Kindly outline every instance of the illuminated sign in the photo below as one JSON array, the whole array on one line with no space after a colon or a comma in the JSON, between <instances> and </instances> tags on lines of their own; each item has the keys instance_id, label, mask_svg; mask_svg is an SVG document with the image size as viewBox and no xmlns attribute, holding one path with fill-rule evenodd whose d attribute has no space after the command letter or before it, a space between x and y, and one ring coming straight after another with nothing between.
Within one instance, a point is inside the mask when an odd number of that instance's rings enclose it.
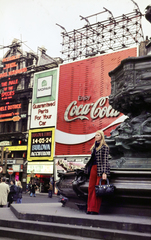
<instances>
[{"instance_id":1,"label":"illuminated sign","mask_svg":"<svg viewBox=\"0 0 151 240\"><path fill-rule=\"evenodd\" d=\"M14 62L12 63L6 64L4 68L2 69L9 69L7 68L17 67L17 66L16 62Z\"/></svg>"},{"instance_id":2,"label":"illuminated sign","mask_svg":"<svg viewBox=\"0 0 151 240\"><path fill-rule=\"evenodd\" d=\"M3 92L1 94L1 100L6 100L11 98L15 95L15 91L14 88L18 83L18 79L12 80L11 81L9 77L8 81L2 82L1 83L1 87L3 88L2 90Z\"/></svg>"},{"instance_id":3,"label":"illuminated sign","mask_svg":"<svg viewBox=\"0 0 151 240\"><path fill-rule=\"evenodd\" d=\"M15 75L21 73L23 73L27 71L27 68L17 69L18 68L17 59L20 58L20 54L13 56L9 56L3 59L4 66L3 69L5 72L0 74L0 78L7 77L8 75L8 79L6 80L2 80L0 83L0 96L2 101L4 101L4 105L2 106L0 106L0 122L15 121L15 122L20 120L19 111L21 109L22 105L21 103L10 104L9 100L10 100L14 99L15 93L19 82L18 78L12 77L12 78L9 76ZM9 62L12 61L14 62Z\"/></svg>"},{"instance_id":4,"label":"illuminated sign","mask_svg":"<svg viewBox=\"0 0 151 240\"><path fill-rule=\"evenodd\" d=\"M26 151L27 150L27 146L26 145L23 145L19 146L7 146L8 150L11 151ZM4 151L6 151L6 147L4 147Z\"/></svg>"},{"instance_id":5,"label":"illuminated sign","mask_svg":"<svg viewBox=\"0 0 151 240\"><path fill-rule=\"evenodd\" d=\"M54 128L44 128L46 129L41 129L29 130L28 144L27 159L28 161L37 160L52 160L53 158L54 139Z\"/></svg>"},{"instance_id":6,"label":"illuminated sign","mask_svg":"<svg viewBox=\"0 0 151 240\"><path fill-rule=\"evenodd\" d=\"M22 73L27 72L27 68L25 67L26 68L11 70L13 71L5 72L0 74L0 78L1 78L9 76L18 74ZM13 63L9 63L5 64L4 68L3 69L3 70L7 69L16 68L18 66L16 62L11 62ZM12 56L5 58L4 58L2 62L5 62L3 63L10 61L15 60L21 57L19 56L21 55L14 55L16 56Z\"/></svg>"},{"instance_id":7,"label":"illuminated sign","mask_svg":"<svg viewBox=\"0 0 151 240\"><path fill-rule=\"evenodd\" d=\"M0 113L0 122L15 121L19 121L21 118L17 115L19 115L19 112L15 112L14 110L21 109L21 105L22 106L20 102L19 104L15 104L11 105L7 104L8 105L2 106L0 108L0 112L2 112L11 111L7 113Z\"/></svg>"},{"instance_id":8,"label":"illuminated sign","mask_svg":"<svg viewBox=\"0 0 151 240\"><path fill-rule=\"evenodd\" d=\"M20 74L26 72L27 72L27 68L25 66L25 68L14 70L11 71L7 73L7 72L2 73L0 74L0 78L1 78L13 75Z\"/></svg>"},{"instance_id":9,"label":"illuminated sign","mask_svg":"<svg viewBox=\"0 0 151 240\"><path fill-rule=\"evenodd\" d=\"M0 107L0 111L6 111L14 109L20 109L21 107L21 102L20 104L16 104L3 106Z\"/></svg>"},{"instance_id":10,"label":"illuminated sign","mask_svg":"<svg viewBox=\"0 0 151 240\"><path fill-rule=\"evenodd\" d=\"M13 55L15 56L6 57L8 58L3 58L2 62L5 62L15 60L21 57L19 56L21 55Z\"/></svg>"},{"instance_id":11,"label":"illuminated sign","mask_svg":"<svg viewBox=\"0 0 151 240\"><path fill-rule=\"evenodd\" d=\"M12 121L16 122L20 120L21 118L18 116L13 116L15 117L4 119L0 119L0 122L5 122Z\"/></svg>"}]
</instances>

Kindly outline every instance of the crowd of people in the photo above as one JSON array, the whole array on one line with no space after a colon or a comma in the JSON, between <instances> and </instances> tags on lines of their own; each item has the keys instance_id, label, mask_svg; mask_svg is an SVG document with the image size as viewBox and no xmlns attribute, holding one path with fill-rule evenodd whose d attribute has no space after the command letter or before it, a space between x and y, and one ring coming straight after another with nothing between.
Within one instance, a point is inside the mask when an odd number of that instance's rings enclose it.
<instances>
[{"instance_id":1,"label":"crowd of people","mask_svg":"<svg viewBox=\"0 0 151 240\"><path fill-rule=\"evenodd\" d=\"M0 206L1 208L5 206L11 207L9 206L13 203L22 203L22 186L20 181L15 182L15 180L11 180L10 183L10 185L7 181L5 177L3 177L0 181Z\"/></svg>"},{"instance_id":2,"label":"crowd of people","mask_svg":"<svg viewBox=\"0 0 151 240\"><path fill-rule=\"evenodd\" d=\"M1 177L0 180L0 208L9 206L13 203L18 203L18 204L22 203L22 196L23 188L20 180L16 181L12 179L13 180L8 181L8 179L4 177ZM31 179L31 180L27 185L26 193L30 192L29 193L30 197L36 197L36 191L40 190L39 189L38 185L36 183L35 179ZM52 198L53 192L53 188L54 188L53 184L54 184L53 180L53 176L50 177L50 182L46 185L49 199L50 198Z\"/></svg>"}]
</instances>

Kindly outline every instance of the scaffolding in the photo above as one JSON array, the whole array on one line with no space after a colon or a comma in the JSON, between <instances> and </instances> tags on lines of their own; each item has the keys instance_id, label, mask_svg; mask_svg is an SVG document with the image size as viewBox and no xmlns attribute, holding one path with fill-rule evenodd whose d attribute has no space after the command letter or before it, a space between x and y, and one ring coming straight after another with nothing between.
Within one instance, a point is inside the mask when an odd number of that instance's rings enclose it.
<instances>
[{"instance_id":1,"label":"scaffolding","mask_svg":"<svg viewBox=\"0 0 151 240\"><path fill-rule=\"evenodd\" d=\"M65 28L58 24L56 24L64 30L61 32L62 38L62 50L61 52L63 61L68 62L81 59L99 54L106 53L110 51L115 51L130 47L134 45L138 44L144 40L143 32L141 22L142 14L137 5L137 9L130 13L114 18L112 13L108 9L104 8L104 11L95 14L87 17L82 17L80 14L81 20L85 20L86 24L84 27L68 32L67 32ZM104 13L108 11L109 19L91 24L90 23L90 18L95 17L97 18L100 14Z\"/></svg>"}]
</instances>

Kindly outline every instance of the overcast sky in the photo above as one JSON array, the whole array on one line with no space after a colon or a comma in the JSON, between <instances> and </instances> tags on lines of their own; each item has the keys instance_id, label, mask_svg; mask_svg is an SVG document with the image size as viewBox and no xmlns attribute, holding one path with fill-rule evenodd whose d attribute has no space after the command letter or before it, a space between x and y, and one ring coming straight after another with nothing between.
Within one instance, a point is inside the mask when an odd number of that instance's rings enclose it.
<instances>
[{"instance_id":1,"label":"overcast sky","mask_svg":"<svg viewBox=\"0 0 151 240\"><path fill-rule=\"evenodd\" d=\"M47 50L47 54L53 57L61 57L61 45L62 39L61 35L62 29L55 24L57 23L65 27L67 31L71 31L82 27L87 23L83 20L80 20L79 14L85 17L97 13L102 12L104 7L111 11L114 17L120 16L128 13L133 12L135 4L130 0L0 0L0 47L5 46L11 44L13 39L16 38L22 40L30 48L27 48L23 43L23 50L28 51L31 49L35 52L37 52L37 48L44 46ZM142 20L142 24L144 35L151 37L151 24L143 16ZM151 4L151 0L135 0L139 7L144 15L146 6ZM99 20L108 20L109 14L107 13L102 13ZM0 58L2 58L7 49L0 50ZM95 23L96 19L90 17L90 23Z\"/></svg>"}]
</instances>

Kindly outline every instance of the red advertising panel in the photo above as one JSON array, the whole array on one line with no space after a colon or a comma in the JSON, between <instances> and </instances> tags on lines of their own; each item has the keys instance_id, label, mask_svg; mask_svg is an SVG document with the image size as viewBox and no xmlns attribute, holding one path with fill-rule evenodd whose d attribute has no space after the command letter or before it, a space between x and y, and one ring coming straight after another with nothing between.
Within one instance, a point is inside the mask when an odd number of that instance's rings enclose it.
<instances>
[{"instance_id":1,"label":"red advertising panel","mask_svg":"<svg viewBox=\"0 0 151 240\"><path fill-rule=\"evenodd\" d=\"M90 154L90 148L94 141L94 136L96 131L102 129L107 136L109 136L112 129L114 129L124 116L121 113L112 108L109 104L108 97L111 92L111 80L108 73L119 65L122 60L128 57L137 56L137 48L132 48L126 50L99 56L75 62L66 64L60 66L59 86L58 105L57 124L55 141L56 143L55 155L79 155Z\"/></svg>"}]
</instances>

